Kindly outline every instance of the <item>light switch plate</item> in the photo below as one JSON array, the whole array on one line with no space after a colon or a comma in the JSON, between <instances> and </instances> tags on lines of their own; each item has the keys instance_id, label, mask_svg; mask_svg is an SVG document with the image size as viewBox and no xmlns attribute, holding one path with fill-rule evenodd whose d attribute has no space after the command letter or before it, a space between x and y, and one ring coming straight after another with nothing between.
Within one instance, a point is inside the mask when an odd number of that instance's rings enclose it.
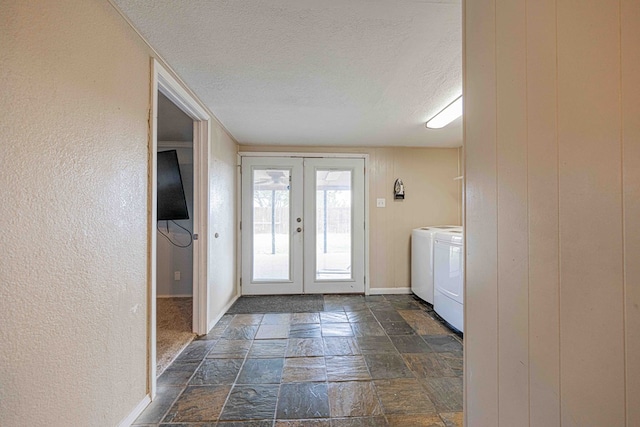
<instances>
[{"instance_id":1,"label":"light switch plate","mask_svg":"<svg viewBox=\"0 0 640 427\"><path fill-rule=\"evenodd\" d=\"M376 201L376 206L379 208L385 208L386 206L386 199L384 198L377 198Z\"/></svg>"}]
</instances>

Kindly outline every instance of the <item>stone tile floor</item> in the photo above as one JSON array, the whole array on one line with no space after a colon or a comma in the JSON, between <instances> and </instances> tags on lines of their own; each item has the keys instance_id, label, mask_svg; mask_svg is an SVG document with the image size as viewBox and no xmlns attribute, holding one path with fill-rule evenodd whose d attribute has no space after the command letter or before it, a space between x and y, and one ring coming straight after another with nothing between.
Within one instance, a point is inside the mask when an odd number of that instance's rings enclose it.
<instances>
[{"instance_id":1,"label":"stone tile floor","mask_svg":"<svg viewBox=\"0 0 640 427\"><path fill-rule=\"evenodd\" d=\"M307 313L277 313L225 314L209 334L193 341L159 378L157 398L135 422L135 426L263 427L346 427L385 426L416 427L425 426L462 427L462 340L439 321L432 308L411 295L359 296L324 295L324 311Z\"/></svg>"}]
</instances>

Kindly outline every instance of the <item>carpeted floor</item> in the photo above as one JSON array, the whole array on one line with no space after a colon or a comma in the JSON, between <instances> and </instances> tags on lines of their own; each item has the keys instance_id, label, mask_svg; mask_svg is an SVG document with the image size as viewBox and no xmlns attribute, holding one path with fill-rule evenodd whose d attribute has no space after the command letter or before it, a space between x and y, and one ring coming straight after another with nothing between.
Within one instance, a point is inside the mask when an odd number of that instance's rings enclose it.
<instances>
[{"instance_id":1,"label":"carpeted floor","mask_svg":"<svg viewBox=\"0 0 640 427\"><path fill-rule=\"evenodd\" d=\"M324 301L322 295L286 295L281 296L243 296L237 300L234 304L228 311L229 314L275 313L295 313L316 312L324 310Z\"/></svg>"},{"instance_id":2,"label":"carpeted floor","mask_svg":"<svg viewBox=\"0 0 640 427\"><path fill-rule=\"evenodd\" d=\"M176 357L196 336L192 331L193 305L193 300L191 297L183 298L157 298L157 305L156 355L157 365L157 376L160 376Z\"/></svg>"}]
</instances>

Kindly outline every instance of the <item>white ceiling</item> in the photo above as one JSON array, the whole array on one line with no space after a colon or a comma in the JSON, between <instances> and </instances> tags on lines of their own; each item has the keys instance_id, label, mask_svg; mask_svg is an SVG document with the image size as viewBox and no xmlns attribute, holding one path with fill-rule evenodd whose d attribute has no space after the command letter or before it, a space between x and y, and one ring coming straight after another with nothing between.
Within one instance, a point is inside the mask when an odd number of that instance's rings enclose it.
<instances>
[{"instance_id":1,"label":"white ceiling","mask_svg":"<svg viewBox=\"0 0 640 427\"><path fill-rule=\"evenodd\" d=\"M219 0L113 0L140 32L209 108L240 144L457 147L462 144L461 118L441 130L426 129L423 123L461 94L461 0Z\"/></svg>"}]
</instances>

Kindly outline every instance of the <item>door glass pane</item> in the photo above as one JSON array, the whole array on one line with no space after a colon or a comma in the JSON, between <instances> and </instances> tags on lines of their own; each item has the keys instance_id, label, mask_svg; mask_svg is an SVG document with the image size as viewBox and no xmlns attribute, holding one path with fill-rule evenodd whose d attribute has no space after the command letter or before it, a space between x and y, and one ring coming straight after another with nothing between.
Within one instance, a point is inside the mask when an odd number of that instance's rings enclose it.
<instances>
[{"instance_id":1,"label":"door glass pane","mask_svg":"<svg viewBox=\"0 0 640 427\"><path fill-rule=\"evenodd\" d=\"M253 281L290 281L290 223L289 219L290 211L290 170L282 169L253 169Z\"/></svg>"},{"instance_id":2,"label":"door glass pane","mask_svg":"<svg viewBox=\"0 0 640 427\"><path fill-rule=\"evenodd\" d=\"M337 170L316 170L316 280L343 280L352 278L351 266L353 257L351 253L352 241L352 174L350 170Z\"/></svg>"}]
</instances>

